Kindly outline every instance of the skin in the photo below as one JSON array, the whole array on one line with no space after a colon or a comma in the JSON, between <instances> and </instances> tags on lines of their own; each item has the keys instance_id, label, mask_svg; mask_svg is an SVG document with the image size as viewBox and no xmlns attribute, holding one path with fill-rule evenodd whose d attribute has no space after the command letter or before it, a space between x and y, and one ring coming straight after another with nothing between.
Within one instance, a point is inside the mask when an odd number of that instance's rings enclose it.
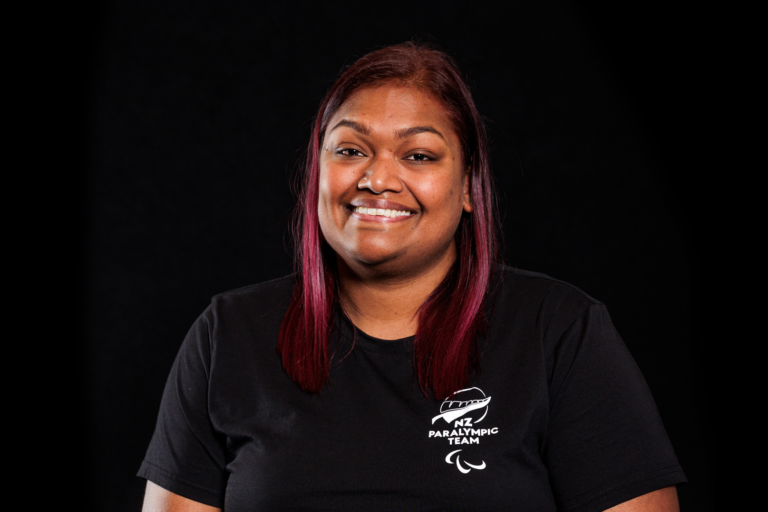
<instances>
[{"instance_id":1,"label":"skin","mask_svg":"<svg viewBox=\"0 0 768 512\"><path fill-rule=\"evenodd\" d=\"M147 483L143 505L142 512L221 512L222 509L206 505L183 497L169 491L149 481Z\"/></svg>"},{"instance_id":2,"label":"skin","mask_svg":"<svg viewBox=\"0 0 768 512\"><path fill-rule=\"evenodd\" d=\"M318 214L323 235L338 256L339 275L342 307L355 325L369 335L383 339L398 339L416 334L418 308L443 279L456 259L456 249L453 237L463 212L472 213L469 192L469 177L458 137L437 101L418 89L396 84L359 89L342 105L329 122L321 148ZM186 499L148 481L142 512L213 512L222 510ZM676 487L667 487L644 495L611 508L610 512L679 512ZM411 215L392 218L373 216L352 211L358 206L408 210Z\"/></svg>"},{"instance_id":3,"label":"skin","mask_svg":"<svg viewBox=\"0 0 768 512\"><path fill-rule=\"evenodd\" d=\"M608 512L680 512L677 494L675 486L670 486L638 497L606 510Z\"/></svg>"}]
</instances>

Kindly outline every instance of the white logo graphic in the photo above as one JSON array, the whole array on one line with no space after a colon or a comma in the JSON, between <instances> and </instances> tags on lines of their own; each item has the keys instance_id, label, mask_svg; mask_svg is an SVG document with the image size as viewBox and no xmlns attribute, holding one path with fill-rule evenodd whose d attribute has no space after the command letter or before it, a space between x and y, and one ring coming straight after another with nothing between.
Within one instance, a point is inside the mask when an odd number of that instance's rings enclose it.
<instances>
[{"instance_id":1,"label":"white logo graphic","mask_svg":"<svg viewBox=\"0 0 768 512\"><path fill-rule=\"evenodd\" d=\"M457 454L455 458L455 463L460 472L464 474L468 473L472 470L462 466L461 461ZM482 460L480 465L475 465L464 461L464 464L470 468L480 470L485 469L486 465ZM451 459L453 455L463 450L459 449L451 452L446 456L445 461L450 464L455 464Z\"/></svg>"},{"instance_id":2,"label":"white logo graphic","mask_svg":"<svg viewBox=\"0 0 768 512\"><path fill-rule=\"evenodd\" d=\"M463 416L470 411L480 409L485 407L485 412L480 419L475 420L475 423L479 423L486 416L491 397L486 397L484 393L478 388L474 387L461 390L456 392L450 397L444 400L440 408L440 414L432 418L432 425L440 418L444 419L446 423L450 423L455 420ZM474 390L478 391L483 398L477 398L476 393L474 398L467 397L465 400L455 400L456 397L462 393L469 393Z\"/></svg>"},{"instance_id":3,"label":"white logo graphic","mask_svg":"<svg viewBox=\"0 0 768 512\"><path fill-rule=\"evenodd\" d=\"M445 428L445 430L429 430L428 438L433 439L440 438L450 446L463 445L480 445L481 441L499 432L498 427L478 428L477 424L487 417L491 397L486 395L482 390L476 387L456 391L448 398L443 401L439 409L440 413L432 418L433 428ZM468 463L465 458L466 454L458 455L463 449L455 449L446 456L445 461L449 464L455 465L462 474L468 473L473 469L481 470L486 468L486 463L482 460L479 465ZM445 423L434 424L440 419L444 419ZM474 453L472 448L468 447L470 453Z\"/></svg>"}]
</instances>

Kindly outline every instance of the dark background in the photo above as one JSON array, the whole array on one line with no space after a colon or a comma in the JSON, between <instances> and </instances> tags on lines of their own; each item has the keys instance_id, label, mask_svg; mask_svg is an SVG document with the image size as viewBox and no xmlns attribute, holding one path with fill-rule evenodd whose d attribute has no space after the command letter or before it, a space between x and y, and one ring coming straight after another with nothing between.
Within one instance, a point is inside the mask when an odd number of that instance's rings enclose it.
<instances>
[{"instance_id":1,"label":"dark background","mask_svg":"<svg viewBox=\"0 0 768 512\"><path fill-rule=\"evenodd\" d=\"M701 177L714 166L701 135L712 109L702 103L705 53L710 36L691 23L689 3L675 2L614 3L583 0L486 2L294 2L120 1L86 3L67 41L73 79L68 154L77 165L73 175L79 262L71 276L78 295L70 300L76 326L76 380L81 399L70 408L83 423L71 438L83 465L76 478L84 486L88 511L139 511L145 482L134 477L151 436L165 379L187 329L216 293L287 274L292 268L287 232L293 200L290 184L308 139L311 122L322 96L344 67L372 49L414 38L435 42L456 58L468 77L479 108L488 121L493 165L501 201L507 264L545 273L573 284L607 304L615 323L649 383L689 483L679 489L683 510L713 510L711 352L717 332L707 322L708 237L711 221L703 207L706 188Z\"/></svg>"}]
</instances>

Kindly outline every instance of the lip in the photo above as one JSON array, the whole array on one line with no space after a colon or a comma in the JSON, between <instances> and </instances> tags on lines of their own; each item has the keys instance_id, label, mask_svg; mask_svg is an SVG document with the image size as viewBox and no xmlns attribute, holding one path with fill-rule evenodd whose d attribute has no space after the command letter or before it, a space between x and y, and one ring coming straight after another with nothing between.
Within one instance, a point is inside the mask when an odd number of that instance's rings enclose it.
<instances>
[{"instance_id":1,"label":"lip","mask_svg":"<svg viewBox=\"0 0 768 512\"><path fill-rule=\"evenodd\" d=\"M395 201L380 199L356 199L349 204L347 208L351 216L362 221L382 223L389 223L402 222L410 219L416 216L418 210L404 205ZM392 218L383 216L363 214L353 211L358 207L375 208L406 211L412 212L411 215Z\"/></svg>"}]
</instances>

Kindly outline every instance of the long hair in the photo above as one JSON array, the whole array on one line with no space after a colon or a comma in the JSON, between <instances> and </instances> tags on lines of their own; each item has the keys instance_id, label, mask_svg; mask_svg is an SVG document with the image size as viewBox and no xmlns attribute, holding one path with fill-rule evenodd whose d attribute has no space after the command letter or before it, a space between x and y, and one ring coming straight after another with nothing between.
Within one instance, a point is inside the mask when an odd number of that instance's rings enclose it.
<instances>
[{"instance_id":1,"label":"long hair","mask_svg":"<svg viewBox=\"0 0 768 512\"><path fill-rule=\"evenodd\" d=\"M277 348L288 375L306 391L318 394L329 377L332 314L338 293L335 255L323 238L318 221L319 157L323 136L332 116L357 88L387 82L396 82L416 87L430 94L441 104L461 143L464 168L470 167L471 214L464 212L455 235L458 257L450 272L425 301L418 312L418 327L413 347L414 370L423 393L439 400L466 386L472 371L479 371L477 338L486 328L484 300L489 288L496 261L496 215L485 128L466 83L453 59L441 51L420 43L409 42L373 51L359 59L338 78L321 103L310 138L302 186L298 199L295 232L296 279L292 301L281 325Z\"/></svg>"}]
</instances>

